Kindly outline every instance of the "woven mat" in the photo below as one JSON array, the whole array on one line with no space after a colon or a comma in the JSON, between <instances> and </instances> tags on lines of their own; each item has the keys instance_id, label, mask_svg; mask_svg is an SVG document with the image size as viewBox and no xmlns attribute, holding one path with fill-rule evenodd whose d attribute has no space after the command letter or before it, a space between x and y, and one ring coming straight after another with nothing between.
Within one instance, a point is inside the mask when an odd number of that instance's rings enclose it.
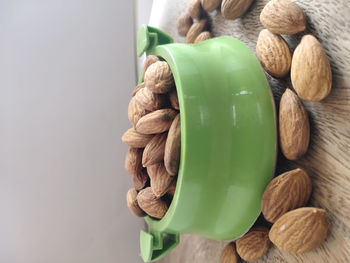
<instances>
[{"instance_id":1,"label":"woven mat","mask_svg":"<svg viewBox=\"0 0 350 263\"><path fill-rule=\"evenodd\" d=\"M308 172L312 179L313 185L313 192L310 204L314 206L325 208L328 212L330 220L330 232L326 240L321 247L311 252L301 255L292 255L281 251L272 246L266 256L257 262L318 262L350 262L350 0L329 0L325 1L313 0L296 1L306 13L308 22L308 32L316 36L323 45L330 60L333 74L333 88L329 96L321 102L311 103L305 103L311 122L311 143L307 155L297 162L288 162L281 156L278 161L277 172L282 172L295 167L302 167ZM254 53L258 35L262 28L259 18L260 12L268 0L257 0L243 17L234 21L225 20L217 10L210 14L212 27L213 36L231 36L239 39L249 46ZM218 262L221 251L225 243L190 234L183 234L180 243L169 255L159 261L165 263L209 263ZM184 38L178 36L176 30L176 21L178 16L187 9L187 0L154 0L150 21L150 25L157 27L174 37L175 42L185 42ZM276 80L268 76L269 81L275 97L277 108L281 95L286 87L291 87L290 79ZM300 36L288 36L286 39L293 51L300 38Z\"/></svg>"}]
</instances>

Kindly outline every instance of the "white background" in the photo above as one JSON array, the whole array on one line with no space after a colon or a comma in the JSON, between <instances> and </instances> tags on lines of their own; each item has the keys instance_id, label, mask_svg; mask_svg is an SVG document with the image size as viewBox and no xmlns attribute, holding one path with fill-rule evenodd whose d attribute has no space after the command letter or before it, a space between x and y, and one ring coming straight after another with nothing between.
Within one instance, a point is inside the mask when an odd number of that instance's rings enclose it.
<instances>
[{"instance_id":1,"label":"white background","mask_svg":"<svg viewBox=\"0 0 350 263\"><path fill-rule=\"evenodd\" d=\"M125 203L125 193L131 186L131 177L124 172L124 156L127 148L120 140L121 135L129 126L127 118L127 105L136 80L134 42L134 1L110 0L0 0L0 263L100 263L119 262L128 263L141 262L139 255L139 230L144 226L143 221L130 215Z\"/></svg>"}]
</instances>

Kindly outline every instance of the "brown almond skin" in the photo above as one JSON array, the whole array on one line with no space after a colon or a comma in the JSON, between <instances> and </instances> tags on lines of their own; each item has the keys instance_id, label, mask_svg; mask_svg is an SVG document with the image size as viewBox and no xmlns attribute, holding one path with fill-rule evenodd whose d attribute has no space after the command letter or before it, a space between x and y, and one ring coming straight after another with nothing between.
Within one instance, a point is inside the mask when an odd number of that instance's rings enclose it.
<instances>
[{"instance_id":1,"label":"brown almond skin","mask_svg":"<svg viewBox=\"0 0 350 263\"><path fill-rule=\"evenodd\" d=\"M263 67L270 75L277 78L281 78L287 75L290 69L292 57L291 52L287 43L280 35L274 34L267 29L263 29L260 33L257 41L256 50L257 56Z\"/></svg>"},{"instance_id":2,"label":"brown almond skin","mask_svg":"<svg viewBox=\"0 0 350 263\"><path fill-rule=\"evenodd\" d=\"M188 8L188 12L190 16L194 19L195 19L199 20L203 14L204 13L203 9L201 5L201 1L199 0L189 0Z\"/></svg>"},{"instance_id":3,"label":"brown almond skin","mask_svg":"<svg viewBox=\"0 0 350 263\"><path fill-rule=\"evenodd\" d=\"M144 211L140 208L137 202L137 192L136 190L132 188L133 189L129 189L126 196L127 204L128 207L132 214L139 217L143 217L146 215Z\"/></svg>"},{"instance_id":4,"label":"brown almond skin","mask_svg":"<svg viewBox=\"0 0 350 263\"><path fill-rule=\"evenodd\" d=\"M168 96L169 96L169 100L171 105L175 110L179 110L179 104L178 99L177 92L176 90L172 90L174 91L170 92Z\"/></svg>"},{"instance_id":5,"label":"brown almond skin","mask_svg":"<svg viewBox=\"0 0 350 263\"><path fill-rule=\"evenodd\" d=\"M192 25L193 24L193 20L191 16L187 13L182 13L179 17L177 21L177 26L178 34L181 36L185 37L188 31Z\"/></svg>"},{"instance_id":6,"label":"brown almond skin","mask_svg":"<svg viewBox=\"0 0 350 263\"><path fill-rule=\"evenodd\" d=\"M232 243L227 244L224 248L221 253L220 259L220 263L237 263L241 260L240 259L238 255L236 250L236 246L234 242L230 242Z\"/></svg>"},{"instance_id":7,"label":"brown almond skin","mask_svg":"<svg viewBox=\"0 0 350 263\"><path fill-rule=\"evenodd\" d=\"M170 175L176 175L178 172L180 160L181 138L181 129L180 114L177 114L177 115L173 121L169 130L168 135L166 140L164 158L164 162L166 169Z\"/></svg>"},{"instance_id":8,"label":"brown almond skin","mask_svg":"<svg viewBox=\"0 0 350 263\"><path fill-rule=\"evenodd\" d=\"M126 156L125 163L125 167L126 171L130 174L136 174L140 173L143 167L142 166L142 149L134 148L130 148L127 153Z\"/></svg>"},{"instance_id":9,"label":"brown almond skin","mask_svg":"<svg viewBox=\"0 0 350 263\"><path fill-rule=\"evenodd\" d=\"M138 122L135 129L140 133L145 134L155 134L162 133L168 131L177 113L175 110L171 109L161 109L150 113L142 117Z\"/></svg>"},{"instance_id":10,"label":"brown almond skin","mask_svg":"<svg viewBox=\"0 0 350 263\"><path fill-rule=\"evenodd\" d=\"M128 117L131 124L135 127L140 118L150 112L148 111L141 106L136 100L135 97L132 97L129 104L128 109Z\"/></svg>"},{"instance_id":11,"label":"brown almond skin","mask_svg":"<svg viewBox=\"0 0 350 263\"><path fill-rule=\"evenodd\" d=\"M149 88L145 87L137 92L135 96L136 101L144 108L149 111L153 111L161 108L165 106L166 101L166 97L164 95L160 94L153 93Z\"/></svg>"},{"instance_id":12,"label":"brown almond skin","mask_svg":"<svg viewBox=\"0 0 350 263\"><path fill-rule=\"evenodd\" d=\"M213 11L219 7L222 1L223 0L201 0L201 5L204 10L208 12L212 12Z\"/></svg>"},{"instance_id":13,"label":"brown almond skin","mask_svg":"<svg viewBox=\"0 0 350 263\"><path fill-rule=\"evenodd\" d=\"M168 173L165 168L163 163L156 163L158 164L154 164L147 167L147 171L149 175L150 179L151 188L156 197L160 197L166 194L172 183L174 178L169 174Z\"/></svg>"},{"instance_id":14,"label":"brown almond skin","mask_svg":"<svg viewBox=\"0 0 350 263\"><path fill-rule=\"evenodd\" d=\"M167 138L167 133L161 133L163 134L158 134L153 137L151 141L147 144L143 152L142 160L142 164L144 167L161 162L162 162L164 158L165 146Z\"/></svg>"},{"instance_id":15,"label":"brown almond skin","mask_svg":"<svg viewBox=\"0 0 350 263\"><path fill-rule=\"evenodd\" d=\"M330 64L327 56L322 46L314 36L310 35L305 35L295 50L292 58L291 77L292 84L299 97L305 101L319 101L325 98L330 93L332 85L332 76Z\"/></svg>"},{"instance_id":16,"label":"brown almond skin","mask_svg":"<svg viewBox=\"0 0 350 263\"><path fill-rule=\"evenodd\" d=\"M168 209L166 202L156 197L153 192L151 188L152 187L147 187L139 192L137 196L137 201L141 209L147 213L148 215L158 219L161 219L166 213Z\"/></svg>"},{"instance_id":17,"label":"brown almond skin","mask_svg":"<svg viewBox=\"0 0 350 263\"><path fill-rule=\"evenodd\" d=\"M149 177L147 173L146 169L143 169L140 173L136 174L133 175L133 183L135 190L139 191L143 189L147 184L150 178Z\"/></svg>"},{"instance_id":18,"label":"brown almond skin","mask_svg":"<svg viewBox=\"0 0 350 263\"><path fill-rule=\"evenodd\" d=\"M145 72L144 80L145 84L146 89L147 88L154 93L161 94L169 92L173 87L174 86L174 82L172 73L170 68L167 62L163 61L157 61L149 66Z\"/></svg>"},{"instance_id":19,"label":"brown almond skin","mask_svg":"<svg viewBox=\"0 0 350 263\"><path fill-rule=\"evenodd\" d=\"M198 37L201 32L205 31L205 30L207 26L207 21L206 19L202 19L197 22L193 23L193 24L189 30L186 36L186 42L189 43L194 43L195 39Z\"/></svg>"},{"instance_id":20,"label":"brown almond skin","mask_svg":"<svg viewBox=\"0 0 350 263\"><path fill-rule=\"evenodd\" d=\"M310 135L310 128L308 116L307 112L302 103L299 99L297 95L289 89L287 89L282 96L280 103L279 116L279 135L280 145L282 152L287 159L292 160L297 160L306 153L308 148Z\"/></svg>"},{"instance_id":21,"label":"brown almond skin","mask_svg":"<svg viewBox=\"0 0 350 263\"><path fill-rule=\"evenodd\" d=\"M210 32L206 31L205 31L201 33L196 37L196 38L194 42L195 43L199 43L201 42L209 39L213 37L212 36Z\"/></svg>"},{"instance_id":22,"label":"brown almond skin","mask_svg":"<svg viewBox=\"0 0 350 263\"><path fill-rule=\"evenodd\" d=\"M261 226L257 226L252 228L242 237L236 240L237 254L244 260L250 262L257 260L265 255L270 245L269 235L269 228Z\"/></svg>"},{"instance_id":23,"label":"brown almond skin","mask_svg":"<svg viewBox=\"0 0 350 263\"><path fill-rule=\"evenodd\" d=\"M150 142L153 137L153 135L142 134L137 132L134 128L130 128L124 133L121 140L129 146L135 148L143 148Z\"/></svg>"},{"instance_id":24,"label":"brown almond skin","mask_svg":"<svg viewBox=\"0 0 350 263\"><path fill-rule=\"evenodd\" d=\"M145 83L143 82L139 84L138 84L132 92L132 97L134 97L138 91L144 88L145 87Z\"/></svg>"},{"instance_id":25,"label":"brown almond skin","mask_svg":"<svg viewBox=\"0 0 350 263\"><path fill-rule=\"evenodd\" d=\"M306 29L306 18L304 13L302 9L295 3L289 0L270 0L263 9L260 15L260 20L264 27L276 34L285 34L290 35L300 33Z\"/></svg>"},{"instance_id":26,"label":"brown almond skin","mask_svg":"<svg viewBox=\"0 0 350 263\"><path fill-rule=\"evenodd\" d=\"M171 198L174 196L176 188L176 185L177 181L175 179L175 177L171 184L167 192L167 194L171 196Z\"/></svg>"},{"instance_id":27,"label":"brown almond skin","mask_svg":"<svg viewBox=\"0 0 350 263\"><path fill-rule=\"evenodd\" d=\"M261 204L262 212L266 220L273 223L281 216L287 212L294 209L304 206L310 198L312 187L311 179L304 170L299 168L286 172L276 177L270 182L266 188L262 197Z\"/></svg>"},{"instance_id":28,"label":"brown almond skin","mask_svg":"<svg viewBox=\"0 0 350 263\"><path fill-rule=\"evenodd\" d=\"M269 233L269 237L272 243L280 249L294 254L298 254L308 252L318 247L326 239L328 232L328 217L326 211L323 209L312 207L303 207L288 212L279 218L273 225Z\"/></svg>"},{"instance_id":29,"label":"brown almond skin","mask_svg":"<svg viewBox=\"0 0 350 263\"><path fill-rule=\"evenodd\" d=\"M222 15L224 18L233 20L238 18L242 16L248 9L249 8L253 1L254 0L223 0L221 6L221 11Z\"/></svg>"},{"instance_id":30,"label":"brown almond skin","mask_svg":"<svg viewBox=\"0 0 350 263\"><path fill-rule=\"evenodd\" d=\"M159 58L157 56L153 55L150 55L146 57L143 68L143 75L144 77L145 73L149 66L158 61L159 61Z\"/></svg>"}]
</instances>

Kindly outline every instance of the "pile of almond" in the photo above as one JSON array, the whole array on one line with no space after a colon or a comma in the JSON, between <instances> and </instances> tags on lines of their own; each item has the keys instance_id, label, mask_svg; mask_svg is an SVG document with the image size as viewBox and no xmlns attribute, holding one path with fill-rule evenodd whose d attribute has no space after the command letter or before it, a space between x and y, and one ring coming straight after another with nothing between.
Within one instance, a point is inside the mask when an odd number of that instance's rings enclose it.
<instances>
[{"instance_id":1,"label":"pile of almond","mask_svg":"<svg viewBox=\"0 0 350 263\"><path fill-rule=\"evenodd\" d=\"M288 160L297 160L307 152L310 138L310 126L307 112L301 100L312 102L320 101L328 95L332 86L331 70L327 55L318 41L313 35L305 34L293 54L287 43L281 35L289 35L303 32L306 28L306 18L302 9L295 3L289 0L271 0L263 9L260 16L260 21L267 28L260 32L256 47L257 56L266 72L276 78L286 77L291 71L291 81L294 91L287 88L281 98L279 112L279 142L282 153ZM261 201L262 214L265 220L272 224L271 228L257 224L250 229L245 235L225 247L221 255L220 263L238 262L240 258L249 262L255 261L265 255L271 242L279 249L295 254L305 253L319 247L326 238L328 231L328 216L324 209L313 207L305 207L310 197L312 189L311 179L304 170L298 168L284 173L274 178L266 188Z\"/></svg>"},{"instance_id":2,"label":"pile of almond","mask_svg":"<svg viewBox=\"0 0 350 263\"><path fill-rule=\"evenodd\" d=\"M125 168L127 172L133 176L133 180L134 188L130 189L127 194L127 204L131 212L137 216L143 216L148 215L161 220L167 211L175 191L177 173L178 173L180 157L180 146L181 142L179 105L173 77L170 67L165 61L161 61L158 57L152 55L147 57L144 66L144 81L136 87L132 94L128 109L128 117L133 127L126 131L122 137L122 141L127 144L130 148L127 153L125 161Z\"/></svg>"},{"instance_id":3,"label":"pile of almond","mask_svg":"<svg viewBox=\"0 0 350 263\"><path fill-rule=\"evenodd\" d=\"M224 18L233 20L238 18L242 16L248 9L252 5L253 0L190 0L189 3L187 12L180 15L177 22L178 35L186 37L187 43L198 43L207 39L211 38L212 36L208 28L208 12L212 12L215 10L219 10Z\"/></svg>"},{"instance_id":4,"label":"pile of almond","mask_svg":"<svg viewBox=\"0 0 350 263\"><path fill-rule=\"evenodd\" d=\"M257 42L256 49L257 56L266 72L272 76L278 78L286 77L290 71L292 86L298 96L291 90L287 88L281 99L279 114L279 131L280 145L282 152L287 159L292 160L296 160L305 154L308 148L310 132L308 115L300 99L310 102L315 102L324 99L330 92L332 85L332 75L329 60L322 46L316 38L309 34L304 35L295 50L293 54L281 34L289 35L303 32L306 28L306 17L302 9L295 3L289 0L271 0L263 9L260 16L260 21L267 28L260 32Z\"/></svg>"},{"instance_id":5,"label":"pile of almond","mask_svg":"<svg viewBox=\"0 0 350 263\"><path fill-rule=\"evenodd\" d=\"M311 180L305 171L299 168L294 170L286 172L274 178L268 185L263 195L261 202L262 214L265 220L273 224L269 230L268 224L260 225L258 223L254 226L245 234L234 242L228 243L221 253L220 263L224 263L239 262L239 258L249 262L255 261L264 256L267 252L271 242L278 248L293 254L298 254L308 252L318 247L326 239L328 232L328 217L326 211L323 209L312 207L304 207L307 203L310 197L312 188Z\"/></svg>"},{"instance_id":6,"label":"pile of almond","mask_svg":"<svg viewBox=\"0 0 350 263\"><path fill-rule=\"evenodd\" d=\"M212 36L209 29L210 28L207 14L203 8L201 4L201 0L190 0L188 7L188 11L180 15L177 21L177 25L178 35L186 37L186 43L198 43L211 38Z\"/></svg>"}]
</instances>

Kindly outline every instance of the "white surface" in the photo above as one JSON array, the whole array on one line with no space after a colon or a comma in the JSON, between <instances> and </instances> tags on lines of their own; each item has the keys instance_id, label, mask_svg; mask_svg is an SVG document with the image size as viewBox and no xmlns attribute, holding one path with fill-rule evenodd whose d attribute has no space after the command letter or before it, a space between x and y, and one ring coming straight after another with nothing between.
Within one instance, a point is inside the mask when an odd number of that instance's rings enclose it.
<instances>
[{"instance_id":1,"label":"white surface","mask_svg":"<svg viewBox=\"0 0 350 263\"><path fill-rule=\"evenodd\" d=\"M138 16L136 17L137 19L137 24L139 28L142 24L148 24L149 22L151 12L153 1L154 0L137 0L136 2L137 6L137 10Z\"/></svg>"},{"instance_id":2,"label":"white surface","mask_svg":"<svg viewBox=\"0 0 350 263\"><path fill-rule=\"evenodd\" d=\"M141 262L139 255L139 231L144 222L130 215L125 204L125 193L131 185L131 177L124 172L124 156L127 148L121 143L120 138L129 125L127 118L127 106L131 91L135 84L135 62L133 28L133 1L109 0L31 0L1 0L0 6L0 263L97 263L121 262L128 263Z\"/></svg>"},{"instance_id":3,"label":"white surface","mask_svg":"<svg viewBox=\"0 0 350 263\"><path fill-rule=\"evenodd\" d=\"M136 7L137 13L137 17L136 15L137 21L137 31L140 27L140 26L145 24L148 25L149 23L150 16L153 2L153 0L138 0L136 1L137 9ZM143 66L146 55L145 54L139 58L138 61L138 75L141 70Z\"/></svg>"}]
</instances>

